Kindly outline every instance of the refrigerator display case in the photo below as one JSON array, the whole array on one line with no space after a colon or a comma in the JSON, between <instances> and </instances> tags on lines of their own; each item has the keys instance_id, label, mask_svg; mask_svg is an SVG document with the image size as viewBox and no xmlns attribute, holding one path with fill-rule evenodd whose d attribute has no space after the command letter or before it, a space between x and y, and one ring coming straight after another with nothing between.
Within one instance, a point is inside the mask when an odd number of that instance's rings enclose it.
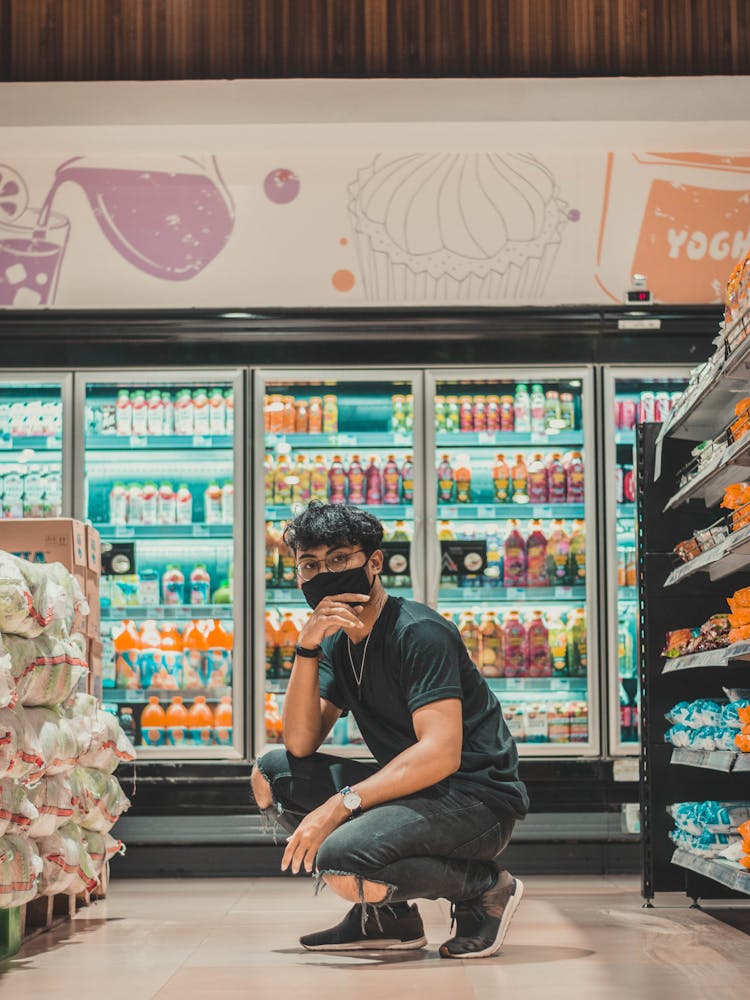
<instances>
[{"instance_id":1,"label":"refrigerator display case","mask_svg":"<svg viewBox=\"0 0 750 1000\"><path fill-rule=\"evenodd\" d=\"M0 375L0 516L4 519L53 517L67 516L71 509L71 463L72 375L20 373Z\"/></svg>"},{"instance_id":2,"label":"refrigerator display case","mask_svg":"<svg viewBox=\"0 0 750 1000\"><path fill-rule=\"evenodd\" d=\"M640 751L640 692L638 650L639 630L636 507L636 426L643 422L663 422L689 380L689 370L676 367L644 367L604 368L604 445L606 561L607 626L604 647L607 661L609 753L613 756L639 755Z\"/></svg>"},{"instance_id":3,"label":"refrigerator display case","mask_svg":"<svg viewBox=\"0 0 750 1000\"><path fill-rule=\"evenodd\" d=\"M473 658L501 702L510 729L523 756L593 756L599 752L599 700L597 667L596 566L586 563L586 551L595 551L596 499L594 470L593 369L563 367L554 370L530 369L429 371L427 375L426 451L431 458L426 490L427 602L456 623Z\"/></svg>"},{"instance_id":4,"label":"refrigerator display case","mask_svg":"<svg viewBox=\"0 0 750 1000\"><path fill-rule=\"evenodd\" d=\"M102 537L101 611L104 670L104 703L116 712L138 748L139 758L240 758L244 756L244 627L243 582L244 560L242 485L244 481L243 376L238 370L194 372L95 372L76 375L76 440L84 443L76 459L76 513L96 526Z\"/></svg>"},{"instance_id":5,"label":"refrigerator display case","mask_svg":"<svg viewBox=\"0 0 750 1000\"><path fill-rule=\"evenodd\" d=\"M424 600L423 567L424 518L422 432L422 374L353 369L332 380L328 371L296 371L258 371L255 375L255 468L265 473L256 475L254 499L255 566L254 583L256 633L254 651L257 665L266 664L255 694L255 752L282 739L281 713L298 634L310 613L297 581L294 554L283 544L282 535L286 523L312 499L354 504L373 513L383 522L385 531L383 583L391 594ZM326 741L328 749L346 755L360 756L367 753L353 717L340 718Z\"/></svg>"}]
</instances>

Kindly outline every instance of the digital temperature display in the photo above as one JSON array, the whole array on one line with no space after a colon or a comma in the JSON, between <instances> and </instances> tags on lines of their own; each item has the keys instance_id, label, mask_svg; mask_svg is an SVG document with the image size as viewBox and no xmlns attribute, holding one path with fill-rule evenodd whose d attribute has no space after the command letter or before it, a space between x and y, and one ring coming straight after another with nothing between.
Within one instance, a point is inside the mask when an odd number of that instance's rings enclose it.
<instances>
[{"instance_id":1,"label":"digital temperature display","mask_svg":"<svg viewBox=\"0 0 750 1000\"><path fill-rule=\"evenodd\" d=\"M626 301L629 303L651 303L651 292L647 290L630 290L626 292Z\"/></svg>"}]
</instances>

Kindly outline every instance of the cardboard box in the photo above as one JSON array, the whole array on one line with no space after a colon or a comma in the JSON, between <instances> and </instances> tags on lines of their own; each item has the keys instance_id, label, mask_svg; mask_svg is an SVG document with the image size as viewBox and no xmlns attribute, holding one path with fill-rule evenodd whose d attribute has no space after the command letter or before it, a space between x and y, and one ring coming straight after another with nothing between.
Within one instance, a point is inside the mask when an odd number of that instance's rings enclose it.
<instances>
[{"instance_id":1,"label":"cardboard box","mask_svg":"<svg viewBox=\"0 0 750 1000\"><path fill-rule=\"evenodd\" d=\"M86 569L87 583L85 594L90 607L90 613L86 625L86 633L89 638L99 640L101 636L100 589L100 582L102 563L101 540L98 530L90 525L86 525L86 535L87 565Z\"/></svg>"},{"instance_id":2,"label":"cardboard box","mask_svg":"<svg viewBox=\"0 0 750 1000\"><path fill-rule=\"evenodd\" d=\"M88 656L89 674L87 679L88 683L87 688L88 693L96 697L100 703L102 698L103 660L103 648L102 643L95 639L90 639L88 649Z\"/></svg>"}]
</instances>

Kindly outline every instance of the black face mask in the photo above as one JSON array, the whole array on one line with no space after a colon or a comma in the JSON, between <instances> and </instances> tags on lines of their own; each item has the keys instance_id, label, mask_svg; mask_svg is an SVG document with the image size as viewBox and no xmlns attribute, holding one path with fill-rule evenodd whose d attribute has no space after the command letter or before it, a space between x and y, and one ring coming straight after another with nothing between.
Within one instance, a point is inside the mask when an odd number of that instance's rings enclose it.
<instances>
[{"instance_id":1,"label":"black face mask","mask_svg":"<svg viewBox=\"0 0 750 1000\"><path fill-rule=\"evenodd\" d=\"M320 572L310 580L302 583L301 589L309 606L314 610L325 597L348 593L369 594L375 582L370 583L364 565L339 572ZM355 607L357 603L350 603L350 606Z\"/></svg>"}]
</instances>

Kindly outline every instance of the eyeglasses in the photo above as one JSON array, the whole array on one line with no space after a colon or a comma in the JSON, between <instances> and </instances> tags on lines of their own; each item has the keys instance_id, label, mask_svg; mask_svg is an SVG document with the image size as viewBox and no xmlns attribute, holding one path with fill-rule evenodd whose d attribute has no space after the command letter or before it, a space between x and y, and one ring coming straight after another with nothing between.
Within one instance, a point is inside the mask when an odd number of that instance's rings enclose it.
<instances>
[{"instance_id":1,"label":"eyeglasses","mask_svg":"<svg viewBox=\"0 0 750 1000\"><path fill-rule=\"evenodd\" d=\"M325 569L330 572L342 572L349 568L349 563L354 555L366 552L362 548L347 553L343 552L333 553L321 560L306 558L297 564L296 568L298 576L304 583L312 579Z\"/></svg>"}]
</instances>

